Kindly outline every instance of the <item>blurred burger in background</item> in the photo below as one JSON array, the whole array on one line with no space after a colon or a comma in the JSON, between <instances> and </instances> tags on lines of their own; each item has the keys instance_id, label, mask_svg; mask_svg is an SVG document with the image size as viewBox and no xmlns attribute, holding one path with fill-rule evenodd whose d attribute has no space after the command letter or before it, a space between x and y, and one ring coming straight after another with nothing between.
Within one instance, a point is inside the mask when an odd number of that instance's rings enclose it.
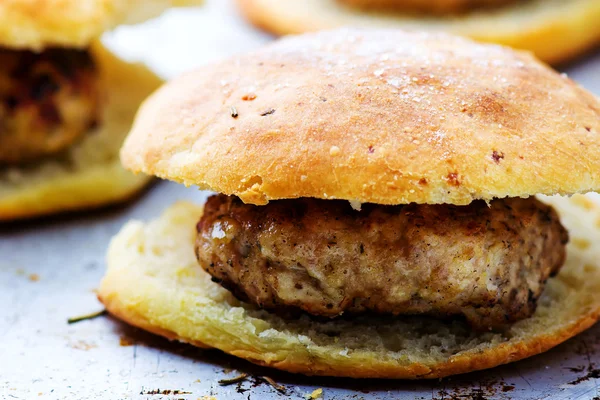
<instances>
[{"instance_id":1,"label":"blurred burger in background","mask_svg":"<svg viewBox=\"0 0 600 400\"><path fill-rule=\"evenodd\" d=\"M118 160L118 150L141 101L161 83L160 79L142 66L125 63L103 48L97 40L105 31L123 23L136 23L158 15L175 3L170 0L135 1L109 0L86 2L74 0L9 0L0 2L0 220L9 220L98 206L129 198L148 182L148 178L135 176L121 169Z\"/></svg>"},{"instance_id":2,"label":"blurred burger in background","mask_svg":"<svg viewBox=\"0 0 600 400\"><path fill-rule=\"evenodd\" d=\"M596 46L600 41L600 1L595 0L384 0L236 0L242 13L257 26L276 34L300 33L348 25L354 26L391 27L436 31L444 31L469 37L480 41L503 44L516 48L531 51L543 61L554 64L569 61Z\"/></svg>"}]
</instances>

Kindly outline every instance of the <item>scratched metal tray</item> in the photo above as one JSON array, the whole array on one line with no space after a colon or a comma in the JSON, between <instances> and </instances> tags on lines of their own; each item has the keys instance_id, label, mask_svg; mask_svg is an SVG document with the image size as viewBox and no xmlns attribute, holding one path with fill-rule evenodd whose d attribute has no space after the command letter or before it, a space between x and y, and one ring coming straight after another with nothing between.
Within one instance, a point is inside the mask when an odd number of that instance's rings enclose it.
<instances>
[{"instance_id":1,"label":"scratched metal tray","mask_svg":"<svg viewBox=\"0 0 600 400\"><path fill-rule=\"evenodd\" d=\"M0 227L0 385L1 399L196 399L213 396L218 399L269 399L302 398L320 387L326 399L599 399L600 357L600 324L553 350L531 359L490 370L441 380L418 382L306 378L259 368L214 350L202 350L158 338L106 317L68 325L66 319L101 309L93 293L104 271L104 253L110 237L130 218L148 219L158 215L166 206L179 199L204 199L207 194L170 183L158 183L134 203L93 214L69 216ZM270 40L269 36L256 31L239 19L229 0L213 0L201 11L177 11L137 28L120 29L106 38L106 43L125 57L145 61L162 75L168 77L197 65L257 46ZM600 95L600 52L566 68L570 75L594 92ZM222 386L217 381L235 376L247 372L252 378L238 384ZM267 375L286 388L286 394L280 393L259 378Z\"/></svg>"}]
</instances>

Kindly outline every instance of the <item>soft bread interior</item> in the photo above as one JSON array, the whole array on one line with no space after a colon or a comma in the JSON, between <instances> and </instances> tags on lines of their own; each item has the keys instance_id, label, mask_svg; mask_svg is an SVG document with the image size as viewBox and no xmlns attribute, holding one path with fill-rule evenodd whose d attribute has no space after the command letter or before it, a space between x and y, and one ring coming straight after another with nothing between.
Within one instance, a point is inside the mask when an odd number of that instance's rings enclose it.
<instances>
[{"instance_id":1,"label":"soft bread interior","mask_svg":"<svg viewBox=\"0 0 600 400\"><path fill-rule=\"evenodd\" d=\"M91 50L100 71L105 98L103 114L98 128L90 132L77 144L62 155L28 167L0 167L0 221L37 216L58 212L94 207L124 200L132 196L150 180L147 176L134 174L123 169L119 160L119 149L132 124L136 112L141 102L163 82L143 65L125 63L96 42Z\"/></svg>"},{"instance_id":2,"label":"soft bread interior","mask_svg":"<svg viewBox=\"0 0 600 400\"><path fill-rule=\"evenodd\" d=\"M596 0L530 0L491 10L482 10L459 16L441 17L401 13L367 12L342 5L336 0L237 0L245 15L258 26L278 34L301 33L349 25L358 26L396 27L405 29L442 30L483 41L502 44L534 52L542 60L551 63L565 62L600 42L600 2Z\"/></svg>"},{"instance_id":3,"label":"soft bread interior","mask_svg":"<svg viewBox=\"0 0 600 400\"><path fill-rule=\"evenodd\" d=\"M558 276L550 280L533 317L516 323L505 333L475 333L459 322L444 322L422 317L394 318L361 317L350 320L315 321L305 317L294 320L286 320L238 301L226 290L211 281L210 276L198 266L194 255L195 225L202 212L202 208L188 203L176 203L159 218L147 223L137 221L129 222L112 241L108 253L108 270L99 290L99 298L112 314L134 325L169 338L205 347L214 347L259 364L311 375L390 378L433 378L482 369L517 360L545 351L592 325L600 313L600 214L600 208L589 196L577 195L571 199L556 197L542 199L556 207L571 236L566 264Z\"/></svg>"}]
</instances>

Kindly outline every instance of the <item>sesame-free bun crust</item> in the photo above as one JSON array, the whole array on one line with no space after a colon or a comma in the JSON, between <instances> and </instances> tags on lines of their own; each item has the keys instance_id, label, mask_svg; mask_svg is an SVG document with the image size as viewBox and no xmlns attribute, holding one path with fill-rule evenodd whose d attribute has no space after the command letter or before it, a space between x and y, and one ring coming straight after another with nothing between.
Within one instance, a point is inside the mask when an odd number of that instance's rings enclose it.
<instances>
[{"instance_id":1,"label":"sesame-free bun crust","mask_svg":"<svg viewBox=\"0 0 600 400\"><path fill-rule=\"evenodd\" d=\"M99 38L102 33L121 24L137 23L159 15L168 8L174 5L182 5L200 3L200 0L1 0L0 5L0 46L21 49L41 50L46 47L52 46L67 47L86 47L95 39Z\"/></svg>"},{"instance_id":2,"label":"sesame-free bun crust","mask_svg":"<svg viewBox=\"0 0 600 400\"><path fill-rule=\"evenodd\" d=\"M0 221L20 219L67 211L96 207L125 200L133 196L149 182L149 177L141 175L137 176L123 169L119 161L118 152L125 136L130 128L138 107L142 100L163 82L145 67L120 60L96 42L90 49L101 74L101 86L105 95L102 116L98 128L86 133L83 139L72 147L62 156L49 158L45 161L26 167L0 167Z\"/></svg>"},{"instance_id":3,"label":"sesame-free bun crust","mask_svg":"<svg viewBox=\"0 0 600 400\"><path fill-rule=\"evenodd\" d=\"M287 38L265 48L190 72L166 84L143 104L120 155L126 168L241 198L244 202L261 205L275 199L307 197L388 204L425 203L467 204L474 200L547 194L569 194L600 189L600 103L596 97L528 55L499 46L477 44L469 40L442 34L412 33L395 30L340 30Z\"/></svg>"},{"instance_id":4,"label":"sesame-free bun crust","mask_svg":"<svg viewBox=\"0 0 600 400\"><path fill-rule=\"evenodd\" d=\"M423 317L400 318L362 317L344 320L317 321L304 317L288 320L238 301L231 293L212 281L210 276L197 264L194 254L195 224L202 212L202 208L188 203L179 203L170 208L159 218L148 223L130 221L112 241L107 256L108 269L99 289L99 297L110 313L131 324L169 338L204 347L213 347L258 364L304 374L370 378L434 378L488 368L525 358L546 351L592 325L597 320L600 311L600 207L587 197L579 194L571 199L555 197L541 199L555 206L571 236L566 263L557 276L550 279L533 316L514 324L504 333L474 333L461 322L445 322Z\"/></svg>"},{"instance_id":5,"label":"sesame-free bun crust","mask_svg":"<svg viewBox=\"0 0 600 400\"><path fill-rule=\"evenodd\" d=\"M596 0L536 0L522 1L488 10L477 10L463 15L441 16L408 13L390 11L370 12L340 4L337 0L236 0L242 13L257 26L277 34L301 33L349 25L356 26L387 27L443 31L470 37L477 40L502 44L534 52L541 59L550 63L557 63L570 60L600 43L600 2Z\"/></svg>"}]
</instances>

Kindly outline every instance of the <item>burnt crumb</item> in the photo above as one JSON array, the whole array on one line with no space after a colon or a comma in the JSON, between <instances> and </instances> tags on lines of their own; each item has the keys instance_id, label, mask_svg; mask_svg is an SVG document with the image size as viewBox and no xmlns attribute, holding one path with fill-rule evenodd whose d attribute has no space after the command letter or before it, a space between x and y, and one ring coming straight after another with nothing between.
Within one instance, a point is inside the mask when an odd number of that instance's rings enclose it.
<instances>
[{"instance_id":1,"label":"burnt crumb","mask_svg":"<svg viewBox=\"0 0 600 400\"><path fill-rule=\"evenodd\" d=\"M319 97L322 102L327 102L327 98L326 98L322 96Z\"/></svg>"},{"instance_id":2,"label":"burnt crumb","mask_svg":"<svg viewBox=\"0 0 600 400\"><path fill-rule=\"evenodd\" d=\"M432 397L432 400L483 400L501 398L513 398L509 395L503 393L513 392L516 388L514 383L505 382L504 380L490 379L491 380L486 379L481 381L472 383L467 386L458 385L454 387L446 387L443 389L438 391L436 395Z\"/></svg>"},{"instance_id":3,"label":"burnt crumb","mask_svg":"<svg viewBox=\"0 0 600 400\"><path fill-rule=\"evenodd\" d=\"M495 150L494 150L492 154L492 158L498 165L500 162L500 160L504 159L504 154L503 152L499 152Z\"/></svg>"},{"instance_id":4,"label":"burnt crumb","mask_svg":"<svg viewBox=\"0 0 600 400\"><path fill-rule=\"evenodd\" d=\"M370 154L374 153L375 150L374 149L372 145L371 144L368 148L368 153Z\"/></svg>"},{"instance_id":5,"label":"burnt crumb","mask_svg":"<svg viewBox=\"0 0 600 400\"><path fill-rule=\"evenodd\" d=\"M594 364L590 364L587 369L587 374L576 379L568 383L570 385L576 385L589 380L592 379L596 379L600 378L600 369L594 368ZM579 371L582 372L584 371Z\"/></svg>"},{"instance_id":6,"label":"burnt crumb","mask_svg":"<svg viewBox=\"0 0 600 400\"><path fill-rule=\"evenodd\" d=\"M585 129L587 132L591 132L591 127L587 127L586 125Z\"/></svg>"},{"instance_id":7,"label":"burnt crumb","mask_svg":"<svg viewBox=\"0 0 600 400\"><path fill-rule=\"evenodd\" d=\"M488 400L490 395L494 396L495 392L490 394L486 393L482 388L470 388L467 390L462 390L458 388L451 392L444 390L439 391L438 394L439 397L434 398L433 400L457 400L461 399L476 400Z\"/></svg>"},{"instance_id":8,"label":"burnt crumb","mask_svg":"<svg viewBox=\"0 0 600 400\"><path fill-rule=\"evenodd\" d=\"M428 184L428 180L426 178L422 178L418 181L419 185L427 186L426 185Z\"/></svg>"},{"instance_id":9,"label":"burnt crumb","mask_svg":"<svg viewBox=\"0 0 600 400\"><path fill-rule=\"evenodd\" d=\"M238 394L242 394L250 390L250 389L245 388L242 386L243 382L238 382L236 385L236 389L235 389ZM249 394L248 397L250 396Z\"/></svg>"},{"instance_id":10,"label":"burnt crumb","mask_svg":"<svg viewBox=\"0 0 600 400\"><path fill-rule=\"evenodd\" d=\"M459 179L458 178L458 173L454 172L450 173L449 173L446 178L447 182L452 186L459 187L460 185L461 184Z\"/></svg>"},{"instance_id":11,"label":"burnt crumb","mask_svg":"<svg viewBox=\"0 0 600 400\"><path fill-rule=\"evenodd\" d=\"M232 106L230 109L231 117L235 119L236 118L239 116L238 112L236 108L237 107Z\"/></svg>"},{"instance_id":12,"label":"burnt crumb","mask_svg":"<svg viewBox=\"0 0 600 400\"><path fill-rule=\"evenodd\" d=\"M276 110L272 108L268 109L260 113L260 116L265 116L270 115L274 113L275 113Z\"/></svg>"},{"instance_id":13,"label":"burnt crumb","mask_svg":"<svg viewBox=\"0 0 600 400\"><path fill-rule=\"evenodd\" d=\"M253 93L250 93L243 96L242 95L242 100L245 101L251 101L255 100L257 96Z\"/></svg>"},{"instance_id":14,"label":"burnt crumb","mask_svg":"<svg viewBox=\"0 0 600 400\"><path fill-rule=\"evenodd\" d=\"M139 395L174 395L193 394L190 392L179 390L170 390L168 389L164 390L158 389L146 390L145 391L143 387Z\"/></svg>"}]
</instances>

